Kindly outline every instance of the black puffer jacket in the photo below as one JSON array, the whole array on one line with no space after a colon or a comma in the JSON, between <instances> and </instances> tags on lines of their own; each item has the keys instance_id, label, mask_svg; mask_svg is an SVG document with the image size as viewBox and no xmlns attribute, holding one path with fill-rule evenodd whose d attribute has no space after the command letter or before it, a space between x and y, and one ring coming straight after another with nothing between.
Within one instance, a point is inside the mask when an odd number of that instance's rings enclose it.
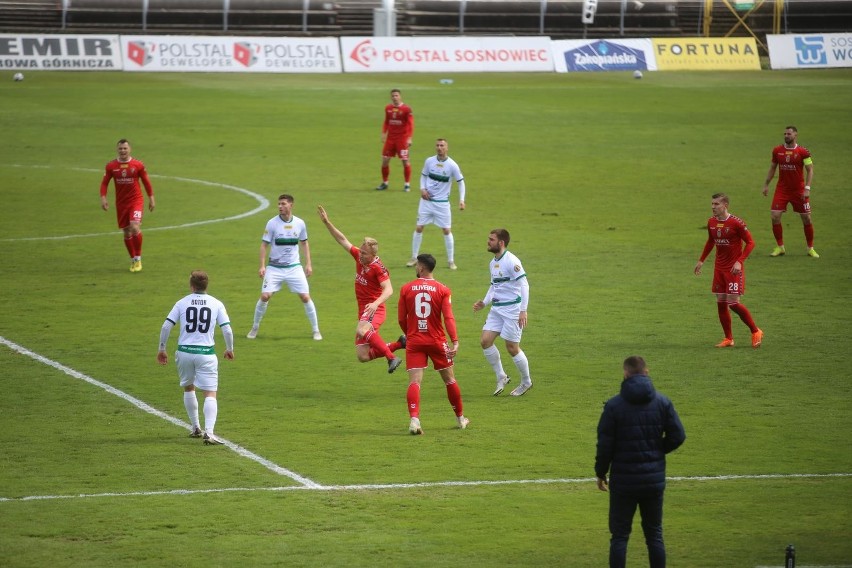
<instances>
[{"instance_id":1,"label":"black puffer jacket","mask_svg":"<svg viewBox=\"0 0 852 568\"><path fill-rule=\"evenodd\" d=\"M678 448L686 438L684 428L672 403L666 396L656 391L650 378L644 375L633 375L622 381L620 394L606 402L598 427L598 437L595 470L597 477L604 478L610 473L610 491L625 493L642 493L664 490L665 484L666 454Z\"/></svg>"}]
</instances>

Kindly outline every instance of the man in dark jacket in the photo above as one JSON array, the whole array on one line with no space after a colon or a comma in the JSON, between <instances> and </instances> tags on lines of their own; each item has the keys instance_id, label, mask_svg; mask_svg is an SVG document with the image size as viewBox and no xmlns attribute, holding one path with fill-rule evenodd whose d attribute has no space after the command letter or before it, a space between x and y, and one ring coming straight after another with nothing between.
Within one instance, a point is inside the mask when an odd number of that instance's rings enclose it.
<instances>
[{"instance_id":1,"label":"man in dark jacket","mask_svg":"<svg viewBox=\"0 0 852 568\"><path fill-rule=\"evenodd\" d=\"M610 491L609 525L611 536L609 560L611 568L625 567L627 546L635 511L639 508L651 568L665 568L666 560L662 527L663 497L665 486L666 454L678 448L686 438L684 428L672 403L666 396L656 391L649 377L645 360L638 356L630 356L623 362L624 376L619 394L606 402L599 422L595 468L598 488L602 491Z\"/></svg>"}]
</instances>

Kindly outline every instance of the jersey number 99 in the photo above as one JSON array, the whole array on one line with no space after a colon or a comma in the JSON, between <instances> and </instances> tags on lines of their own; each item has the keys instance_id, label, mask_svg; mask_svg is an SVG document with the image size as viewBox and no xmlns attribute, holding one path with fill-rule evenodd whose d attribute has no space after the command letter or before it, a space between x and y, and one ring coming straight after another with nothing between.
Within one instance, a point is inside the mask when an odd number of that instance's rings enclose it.
<instances>
[{"instance_id":1,"label":"jersey number 99","mask_svg":"<svg viewBox=\"0 0 852 568\"><path fill-rule=\"evenodd\" d=\"M209 307L196 308L194 305L187 308L185 315L185 328L186 332L191 333L198 332L203 333L207 333L210 328L211 322L211 317L212 313Z\"/></svg>"}]
</instances>

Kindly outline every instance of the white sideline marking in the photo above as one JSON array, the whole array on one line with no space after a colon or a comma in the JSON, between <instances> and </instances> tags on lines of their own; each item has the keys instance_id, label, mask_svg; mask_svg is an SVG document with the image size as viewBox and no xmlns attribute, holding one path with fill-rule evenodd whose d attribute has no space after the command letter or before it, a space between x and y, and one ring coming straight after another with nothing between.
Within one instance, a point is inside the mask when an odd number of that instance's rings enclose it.
<instances>
[{"instance_id":1,"label":"white sideline marking","mask_svg":"<svg viewBox=\"0 0 852 568\"><path fill-rule=\"evenodd\" d=\"M0 336L0 344L5 345L17 353L27 356L62 372L70 376L84 381L100 388L128 402L146 412L187 430L191 428L190 424L154 408L142 401L118 389L59 363L29 350ZM252 460L276 473L290 478L308 488L321 488L322 486L311 480L301 476L266 459L261 457L238 445L219 437L223 441L224 445L241 456Z\"/></svg>"},{"instance_id":2,"label":"white sideline marking","mask_svg":"<svg viewBox=\"0 0 852 568\"><path fill-rule=\"evenodd\" d=\"M339 491L370 490L441 487L488 486L527 484L562 484L595 482L595 478L574 478L480 481L454 481L387 484L339 485L324 486L277 465L232 442L220 438L227 447L241 456L250 459L279 474L290 478L299 483L299 486L278 487L201 489L197 490L181 489L162 491L116 493L112 492L88 494L27 496L16 498L0 497L0 502L102 497L119 497L173 495L187 495L209 493L306 490ZM29 350L1 336L0 343L19 353L58 370L70 376L87 382L123 399L144 411L188 430L189 424L154 408L142 401L118 389ZM852 473L829 473L825 474L775 474L696 476L679 476L667 477L667 481L715 481L773 479L852 477Z\"/></svg>"},{"instance_id":3,"label":"white sideline marking","mask_svg":"<svg viewBox=\"0 0 852 568\"><path fill-rule=\"evenodd\" d=\"M148 177L181 181L233 190L246 195L256 200L260 204L250 211L236 215L223 218L205 220L178 225L159 227L147 227L144 231L157 231L186 228L196 226L235 220L251 216L264 210L269 207L269 201L263 196L240 187L221 183L182 177L151 174ZM76 238L83 238L122 234L121 230L111 232L54 236L10 238L0 239L3 242L40 241L49 240L64 240ZM52 166L45 166L12 164L8 167L23 168L52 169ZM66 169L84 172L100 172L101 170L71 167Z\"/></svg>"},{"instance_id":4,"label":"white sideline marking","mask_svg":"<svg viewBox=\"0 0 852 568\"><path fill-rule=\"evenodd\" d=\"M414 488L489 486L531 484L567 484L594 483L596 478L584 478L539 479L517 480L473 481L451 481L389 484L337 485L303 485L297 486L244 488L238 487L206 489L181 489L157 491L117 493L113 492L65 495L41 495L12 498L0 497L1 502L87 498L181 495L239 492L279 492L311 490L316 491L349 491L390 490ZM798 478L815 478L852 477L852 473L835 473L833 474L781 474L724 476L668 477L668 481L725 481L733 479ZM819 568L852 568L852 567L821 567Z\"/></svg>"}]
</instances>

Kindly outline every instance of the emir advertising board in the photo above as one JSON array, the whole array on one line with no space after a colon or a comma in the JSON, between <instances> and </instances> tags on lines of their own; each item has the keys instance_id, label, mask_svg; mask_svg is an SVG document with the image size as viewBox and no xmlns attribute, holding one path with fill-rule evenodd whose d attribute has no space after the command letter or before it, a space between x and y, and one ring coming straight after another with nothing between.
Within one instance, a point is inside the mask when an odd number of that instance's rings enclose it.
<instances>
[{"instance_id":1,"label":"emir advertising board","mask_svg":"<svg viewBox=\"0 0 852 568\"><path fill-rule=\"evenodd\" d=\"M117 36L33 36L0 34L0 66L8 68L55 69L121 69Z\"/></svg>"}]
</instances>

